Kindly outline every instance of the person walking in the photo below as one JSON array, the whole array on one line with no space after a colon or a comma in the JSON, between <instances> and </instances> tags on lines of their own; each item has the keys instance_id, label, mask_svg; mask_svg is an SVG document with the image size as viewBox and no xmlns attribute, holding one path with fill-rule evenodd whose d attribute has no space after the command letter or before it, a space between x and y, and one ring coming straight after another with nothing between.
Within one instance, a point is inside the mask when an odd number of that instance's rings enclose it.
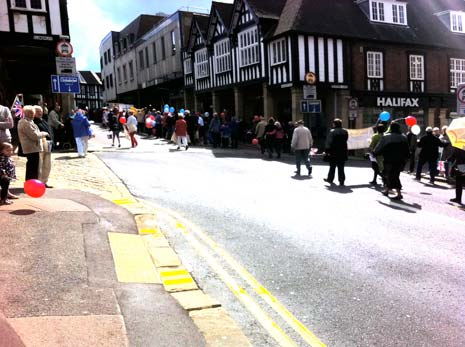
<instances>
[{"instance_id":1,"label":"person walking","mask_svg":"<svg viewBox=\"0 0 465 347\"><path fill-rule=\"evenodd\" d=\"M187 124L185 120L184 119L184 115L183 113L179 113L178 117L179 117L175 124L175 132L177 140L177 149L179 150L181 146L185 147L186 151L187 151L189 147L188 144L187 134L188 136L187 129Z\"/></svg>"},{"instance_id":2,"label":"person walking","mask_svg":"<svg viewBox=\"0 0 465 347\"><path fill-rule=\"evenodd\" d=\"M129 116L127 120L126 126L131 140L131 147L134 148L138 146L138 144L135 134L136 136L137 130L137 120L133 113L133 111L129 110Z\"/></svg>"},{"instance_id":3,"label":"person walking","mask_svg":"<svg viewBox=\"0 0 465 347\"><path fill-rule=\"evenodd\" d=\"M286 134L279 121L276 121L274 125L275 125L276 130L275 135L275 145L274 143L276 153L277 153L278 160L281 156L285 139Z\"/></svg>"},{"instance_id":4,"label":"person walking","mask_svg":"<svg viewBox=\"0 0 465 347\"><path fill-rule=\"evenodd\" d=\"M123 130L123 126L122 125L119 121L119 114L118 109L114 109L109 115L109 128L111 132L112 146L113 148L115 144L115 137L118 141L118 147L121 147L120 134Z\"/></svg>"},{"instance_id":5,"label":"person walking","mask_svg":"<svg viewBox=\"0 0 465 347\"><path fill-rule=\"evenodd\" d=\"M426 127L426 134L422 137L418 143L418 147L421 149L420 151L416 174L415 180L421 181L421 175L424 163L428 163L430 178L430 183L434 185L435 177L437 174L437 162L439 155L439 148L445 146L438 137L433 134L433 127Z\"/></svg>"},{"instance_id":6,"label":"person walking","mask_svg":"<svg viewBox=\"0 0 465 347\"><path fill-rule=\"evenodd\" d=\"M275 121L273 118L269 118L268 123L265 128L265 141L266 149L268 153L268 158L272 158L275 145L275 139L276 129L275 124L274 126Z\"/></svg>"},{"instance_id":7,"label":"person walking","mask_svg":"<svg viewBox=\"0 0 465 347\"><path fill-rule=\"evenodd\" d=\"M451 176L455 178L456 185L455 186L455 198L450 199L450 201L455 203L462 204L462 193L465 182L465 151L451 146L450 156L446 159L452 163L451 170Z\"/></svg>"},{"instance_id":8,"label":"person walking","mask_svg":"<svg viewBox=\"0 0 465 347\"><path fill-rule=\"evenodd\" d=\"M34 110L33 106L28 105L23 108L24 118L21 119L18 124L18 134L23 154L27 159L26 165L25 180L35 179L39 179L40 145L40 140L47 137L51 140L49 133L40 131L38 127L34 122Z\"/></svg>"},{"instance_id":9,"label":"person walking","mask_svg":"<svg viewBox=\"0 0 465 347\"><path fill-rule=\"evenodd\" d=\"M221 143L221 120L217 112L216 112L214 113L213 114L213 118L210 123L209 128L209 132L211 135L213 144L213 148L217 148Z\"/></svg>"},{"instance_id":10,"label":"person walking","mask_svg":"<svg viewBox=\"0 0 465 347\"><path fill-rule=\"evenodd\" d=\"M382 138L385 131L385 126L381 123L376 126L377 133L372 136L371 141L369 148L370 149L369 158L371 163L374 176L373 175L373 180L369 183L372 185L377 185L377 177L380 176L382 180L383 184L385 184L384 174L383 173L384 169L383 160L383 156L381 155L375 156L373 153L374 149Z\"/></svg>"},{"instance_id":11,"label":"person walking","mask_svg":"<svg viewBox=\"0 0 465 347\"><path fill-rule=\"evenodd\" d=\"M325 155L329 162L330 166L327 178L323 180L331 184L332 184L334 180L336 168L338 169L338 178L340 186L344 186L345 182L345 173L344 171L345 163L348 159L348 150L347 148L348 134L347 130L342 127L342 120L336 117L333 121L333 129L330 130L326 143L325 150Z\"/></svg>"},{"instance_id":12,"label":"person walking","mask_svg":"<svg viewBox=\"0 0 465 347\"><path fill-rule=\"evenodd\" d=\"M304 163L308 171L308 176L312 175L312 168L309 156L310 149L313 144L313 139L310 130L304 126L304 121L300 119L297 123L297 126L294 130L291 142L291 147L294 151L295 155L295 160L297 171L296 169L295 173L298 178L301 174L301 164Z\"/></svg>"},{"instance_id":13,"label":"person walking","mask_svg":"<svg viewBox=\"0 0 465 347\"><path fill-rule=\"evenodd\" d=\"M78 109L73 118L72 123L73 132L77 147L78 155L81 158L86 157L87 153L89 136L91 135L89 120L82 114L82 110Z\"/></svg>"},{"instance_id":14,"label":"person walking","mask_svg":"<svg viewBox=\"0 0 465 347\"><path fill-rule=\"evenodd\" d=\"M411 131L411 127L408 127L407 138L409 146L410 154L409 165L409 169L408 173L411 174L415 173L415 163L416 153L418 138L416 134L415 134Z\"/></svg>"},{"instance_id":15,"label":"person walking","mask_svg":"<svg viewBox=\"0 0 465 347\"><path fill-rule=\"evenodd\" d=\"M34 105L34 112L35 110L34 118L34 122L38 127L40 131L48 133L50 140L43 138L41 141L41 148L39 154L39 180L43 182L47 188L53 188L52 186L48 185L48 181L51 169L51 155L53 143L52 132L47 122L43 118L43 111L42 107L38 105Z\"/></svg>"},{"instance_id":16,"label":"person walking","mask_svg":"<svg viewBox=\"0 0 465 347\"><path fill-rule=\"evenodd\" d=\"M377 156L382 155L384 159L384 167L386 179L386 186L382 193L383 195L388 196L390 190L395 189L398 194L392 199L399 200L403 199L401 192L402 186L400 180L400 174L406 162L410 155L410 150L407 138L404 134L401 133L401 128L399 124L393 121L390 126L390 132L383 136L374 150L374 154Z\"/></svg>"},{"instance_id":17,"label":"person walking","mask_svg":"<svg viewBox=\"0 0 465 347\"><path fill-rule=\"evenodd\" d=\"M11 143L12 139L12 137L10 131L14 126L14 121L10 111L7 107L0 105L0 143L6 142Z\"/></svg>"},{"instance_id":18,"label":"person walking","mask_svg":"<svg viewBox=\"0 0 465 347\"><path fill-rule=\"evenodd\" d=\"M265 120L263 116L260 116L260 120L257 124L255 130L255 137L258 139L262 155L263 153L264 155L266 148L265 136L267 123Z\"/></svg>"}]
</instances>

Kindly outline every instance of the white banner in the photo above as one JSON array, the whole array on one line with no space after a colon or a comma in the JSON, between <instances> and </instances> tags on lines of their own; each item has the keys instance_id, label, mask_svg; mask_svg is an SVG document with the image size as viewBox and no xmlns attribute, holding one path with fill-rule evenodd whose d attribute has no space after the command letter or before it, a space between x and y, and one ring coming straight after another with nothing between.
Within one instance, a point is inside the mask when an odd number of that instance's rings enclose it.
<instances>
[{"instance_id":1,"label":"white banner","mask_svg":"<svg viewBox=\"0 0 465 347\"><path fill-rule=\"evenodd\" d=\"M347 142L349 150L362 149L368 148L370 144L372 136L373 136L374 132L372 127L368 127L370 128L356 129L347 129L349 134L348 142Z\"/></svg>"}]
</instances>

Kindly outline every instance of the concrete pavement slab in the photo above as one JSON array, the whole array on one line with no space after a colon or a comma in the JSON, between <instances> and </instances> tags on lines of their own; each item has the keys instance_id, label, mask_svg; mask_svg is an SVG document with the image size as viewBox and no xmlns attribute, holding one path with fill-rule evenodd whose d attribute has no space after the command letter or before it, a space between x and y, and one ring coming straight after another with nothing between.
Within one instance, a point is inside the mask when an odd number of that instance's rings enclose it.
<instances>
[{"instance_id":1,"label":"concrete pavement slab","mask_svg":"<svg viewBox=\"0 0 465 347\"><path fill-rule=\"evenodd\" d=\"M0 347L25 347L24 343L23 342L17 334L16 332L4 316L0 312Z\"/></svg>"},{"instance_id":2,"label":"concrete pavement slab","mask_svg":"<svg viewBox=\"0 0 465 347\"><path fill-rule=\"evenodd\" d=\"M68 199L39 198L34 199L32 198L25 198L21 197L23 198L14 201L12 205L6 205L0 206L0 211L30 210L38 211L51 212L90 212L90 209L83 205Z\"/></svg>"},{"instance_id":3,"label":"concrete pavement slab","mask_svg":"<svg viewBox=\"0 0 465 347\"><path fill-rule=\"evenodd\" d=\"M149 246L148 250L156 267L173 267L183 265L180 259L173 249L165 247L149 247L152 245L146 245Z\"/></svg>"},{"instance_id":4,"label":"concrete pavement slab","mask_svg":"<svg viewBox=\"0 0 465 347\"><path fill-rule=\"evenodd\" d=\"M88 316L60 316L19 318L9 319L10 324L12 325L27 347L90 347L106 347L110 346L115 347L125 347L129 346L126 335L126 331L122 315L90 315Z\"/></svg>"},{"instance_id":5,"label":"concrete pavement slab","mask_svg":"<svg viewBox=\"0 0 465 347\"><path fill-rule=\"evenodd\" d=\"M168 240L161 234L157 234L155 235L142 235L143 237L144 242L146 245L147 249L158 248L166 248L170 247Z\"/></svg>"}]
</instances>

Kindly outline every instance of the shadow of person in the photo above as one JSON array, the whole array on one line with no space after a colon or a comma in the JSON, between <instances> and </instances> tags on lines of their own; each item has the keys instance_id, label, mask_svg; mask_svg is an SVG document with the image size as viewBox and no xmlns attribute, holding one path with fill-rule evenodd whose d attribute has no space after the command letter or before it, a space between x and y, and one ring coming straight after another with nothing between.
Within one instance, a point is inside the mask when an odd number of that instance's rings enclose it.
<instances>
[{"instance_id":1,"label":"shadow of person","mask_svg":"<svg viewBox=\"0 0 465 347\"><path fill-rule=\"evenodd\" d=\"M353 193L353 191L350 186L339 186L333 183L326 187L327 190L338 193L343 194Z\"/></svg>"},{"instance_id":2,"label":"shadow of person","mask_svg":"<svg viewBox=\"0 0 465 347\"><path fill-rule=\"evenodd\" d=\"M36 211L31 209L20 209L12 211L11 210L10 214L15 215L22 216L31 215L35 213L36 213Z\"/></svg>"},{"instance_id":3,"label":"shadow of person","mask_svg":"<svg viewBox=\"0 0 465 347\"><path fill-rule=\"evenodd\" d=\"M381 204L396 210L400 210L409 213L416 213L423 208L422 207L422 206L416 203L410 204L402 200L395 200L391 198L390 197L388 202L384 202L379 200L376 200Z\"/></svg>"},{"instance_id":4,"label":"shadow of person","mask_svg":"<svg viewBox=\"0 0 465 347\"><path fill-rule=\"evenodd\" d=\"M291 176L292 179L297 180L307 180L312 179L312 176L304 175L295 175Z\"/></svg>"}]
</instances>

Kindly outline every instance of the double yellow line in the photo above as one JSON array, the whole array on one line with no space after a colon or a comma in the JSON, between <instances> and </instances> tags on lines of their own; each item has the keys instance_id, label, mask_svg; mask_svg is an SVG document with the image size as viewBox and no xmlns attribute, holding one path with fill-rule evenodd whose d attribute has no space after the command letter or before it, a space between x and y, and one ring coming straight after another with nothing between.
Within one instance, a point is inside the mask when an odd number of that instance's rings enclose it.
<instances>
[{"instance_id":1,"label":"double yellow line","mask_svg":"<svg viewBox=\"0 0 465 347\"><path fill-rule=\"evenodd\" d=\"M211 253L209 249L213 250L219 256L250 286L291 328L295 330L308 345L312 347L325 347L327 346L310 331L288 310L257 280L227 252L223 249L204 232L198 227L187 221L175 212L164 209L175 221L177 230L181 232L188 241L205 260L249 311L265 329L281 346L285 347L298 346L281 328L254 300L234 279L219 263Z\"/></svg>"}]
</instances>

